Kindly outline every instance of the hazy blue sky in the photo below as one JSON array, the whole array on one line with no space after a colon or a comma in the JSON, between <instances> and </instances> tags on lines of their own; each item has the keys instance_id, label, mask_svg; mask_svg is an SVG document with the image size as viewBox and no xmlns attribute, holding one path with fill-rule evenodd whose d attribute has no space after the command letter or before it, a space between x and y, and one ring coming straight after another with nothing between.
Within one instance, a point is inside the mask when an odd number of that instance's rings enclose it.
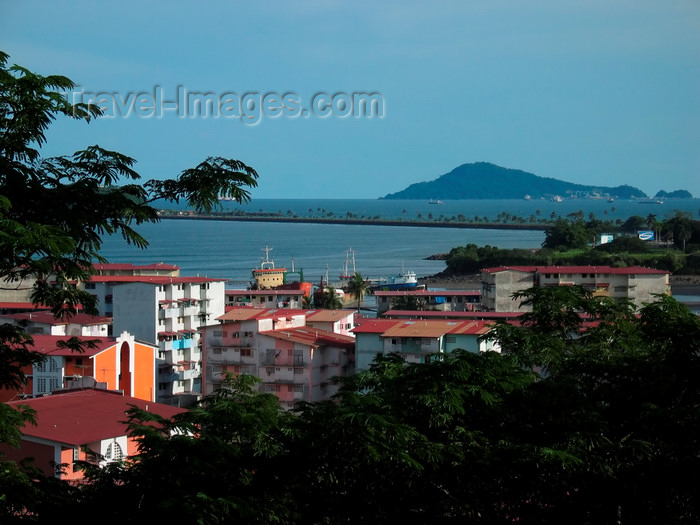
<instances>
[{"instance_id":1,"label":"hazy blue sky","mask_svg":"<svg viewBox=\"0 0 700 525\"><path fill-rule=\"evenodd\" d=\"M84 91L110 93L114 116L87 124L61 121L52 126L45 155L67 154L92 143L136 157L138 171L146 178L173 176L211 155L235 157L256 168L261 176L253 198L375 198L420 181L431 180L461 164L482 161L578 183L636 186L649 194L683 188L700 197L700 6L698 0L560 1L482 0L447 2L281 2L117 2L1 0L0 9L0 48L10 54L10 60L42 74L63 74L74 80ZM383 117L344 116L344 94L380 93ZM218 118L197 113L181 118L184 105L174 106L178 94L211 92L211 100L223 104ZM147 97L155 98L158 88L169 105L156 116ZM233 93L243 100L254 123L239 117ZM317 93L338 94L335 108ZM285 110L273 94L290 95ZM267 113L255 118L264 94ZM148 94L143 101L134 99L141 92Z\"/></svg>"}]
</instances>

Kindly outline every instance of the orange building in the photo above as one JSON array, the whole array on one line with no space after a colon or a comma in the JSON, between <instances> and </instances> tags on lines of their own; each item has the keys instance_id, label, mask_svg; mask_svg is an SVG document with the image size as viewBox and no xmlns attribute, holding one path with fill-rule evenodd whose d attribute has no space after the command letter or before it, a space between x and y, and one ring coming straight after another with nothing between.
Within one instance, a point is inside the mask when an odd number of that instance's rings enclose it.
<instances>
[{"instance_id":1,"label":"orange building","mask_svg":"<svg viewBox=\"0 0 700 525\"><path fill-rule=\"evenodd\" d=\"M129 396L153 402L156 398L156 346L138 341L126 331L118 337L82 337L83 340L95 342L95 348L86 348L84 352L76 352L62 345L70 338L66 336L34 335L33 350L44 355L45 360L24 371L29 381L19 390L0 390L0 401L8 401L45 395L67 388L99 386L108 390L118 390Z\"/></svg>"}]
</instances>

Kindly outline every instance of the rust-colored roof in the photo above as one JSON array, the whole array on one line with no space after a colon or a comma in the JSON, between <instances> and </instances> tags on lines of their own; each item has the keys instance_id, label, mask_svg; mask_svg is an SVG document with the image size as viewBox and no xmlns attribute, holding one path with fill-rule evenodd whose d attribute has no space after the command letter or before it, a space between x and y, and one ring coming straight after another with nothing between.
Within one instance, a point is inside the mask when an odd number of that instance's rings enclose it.
<instances>
[{"instance_id":1,"label":"rust-colored roof","mask_svg":"<svg viewBox=\"0 0 700 525\"><path fill-rule=\"evenodd\" d=\"M307 322L335 322L348 317L354 315L354 311L339 309L334 310L328 309L320 309L318 310L309 311L306 316Z\"/></svg>"},{"instance_id":2,"label":"rust-colored roof","mask_svg":"<svg viewBox=\"0 0 700 525\"><path fill-rule=\"evenodd\" d=\"M482 321L463 321L439 320L433 319L427 320L402 320L382 333L382 337L413 337L436 338L449 334L468 335L481 335L487 333L490 329L490 323Z\"/></svg>"},{"instance_id":3,"label":"rust-colored roof","mask_svg":"<svg viewBox=\"0 0 700 525\"><path fill-rule=\"evenodd\" d=\"M220 321L240 321L253 319L261 317L267 313L269 309L265 308L245 307L238 307L236 306L227 311L221 316L216 319Z\"/></svg>"},{"instance_id":4,"label":"rust-colored roof","mask_svg":"<svg viewBox=\"0 0 700 525\"><path fill-rule=\"evenodd\" d=\"M165 417L171 417L186 410L179 408L125 396L120 393L97 389L81 389L54 393L45 397L9 402L9 406L27 405L36 411L36 425L26 425L21 429L24 435L73 446L78 446L127 434L126 411L133 405Z\"/></svg>"},{"instance_id":5,"label":"rust-colored roof","mask_svg":"<svg viewBox=\"0 0 700 525\"><path fill-rule=\"evenodd\" d=\"M312 346L324 346L322 345L351 347L355 345L355 339L352 337L312 328L308 327L299 327L266 331L260 333L263 335L283 340L290 340L295 342Z\"/></svg>"}]
</instances>

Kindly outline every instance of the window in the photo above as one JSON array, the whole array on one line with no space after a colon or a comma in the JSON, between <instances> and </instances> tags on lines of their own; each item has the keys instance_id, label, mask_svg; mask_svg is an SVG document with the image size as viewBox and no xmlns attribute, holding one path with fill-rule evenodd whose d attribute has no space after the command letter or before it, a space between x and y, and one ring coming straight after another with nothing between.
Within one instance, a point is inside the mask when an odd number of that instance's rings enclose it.
<instances>
[{"instance_id":1,"label":"window","mask_svg":"<svg viewBox=\"0 0 700 525\"><path fill-rule=\"evenodd\" d=\"M87 282L84 284L84 288L87 289L95 289L96 286L95 283Z\"/></svg>"},{"instance_id":2,"label":"window","mask_svg":"<svg viewBox=\"0 0 700 525\"><path fill-rule=\"evenodd\" d=\"M270 393L279 392L280 390L280 385L265 385L265 392Z\"/></svg>"},{"instance_id":3,"label":"window","mask_svg":"<svg viewBox=\"0 0 700 525\"><path fill-rule=\"evenodd\" d=\"M120 461L123 457L123 453L121 448L119 444L115 441L108 446L104 456L106 460L111 461Z\"/></svg>"},{"instance_id":4,"label":"window","mask_svg":"<svg viewBox=\"0 0 700 525\"><path fill-rule=\"evenodd\" d=\"M213 349L212 347L212 354L215 355L221 355L222 353L222 348L218 347L214 347Z\"/></svg>"},{"instance_id":5,"label":"window","mask_svg":"<svg viewBox=\"0 0 700 525\"><path fill-rule=\"evenodd\" d=\"M304 372L304 368L294 368L294 374L303 374Z\"/></svg>"},{"instance_id":6,"label":"window","mask_svg":"<svg viewBox=\"0 0 700 525\"><path fill-rule=\"evenodd\" d=\"M445 339L446 343L456 343L456 336L446 336Z\"/></svg>"},{"instance_id":7,"label":"window","mask_svg":"<svg viewBox=\"0 0 700 525\"><path fill-rule=\"evenodd\" d=\"M273 374L275 372L275 368L273 367L266 367L266 373L269 375Z\"/></svg>"},{"instance_id":8,"label":"window","mask_svg":"<svg viewBox=\"0 0 700 525\"><path fill-rule=\"evenodd\" d=\"M168 383L159 383L158 385L158 389L160 392L168 390L167 389Z\"/></svg>"},{"instance_id":9,"label":"window","mask_svg":"<svg viewBox=\"0 0 700 525\"><path fill-rule=\"evenodd\" d=\"M240 353L242 357L252 357L252 349L248 348L241 348Z\"/></svg>"},{"instance_id":10,"label":"window","mask_svg":"<svg viewBox=\"0 0 700 525\"><path fill-rule=\"evenodd\" d=\"M73 449L73 461L78 461L80 458L80 449L77 447Z\"/></svg>"}]
</instances>

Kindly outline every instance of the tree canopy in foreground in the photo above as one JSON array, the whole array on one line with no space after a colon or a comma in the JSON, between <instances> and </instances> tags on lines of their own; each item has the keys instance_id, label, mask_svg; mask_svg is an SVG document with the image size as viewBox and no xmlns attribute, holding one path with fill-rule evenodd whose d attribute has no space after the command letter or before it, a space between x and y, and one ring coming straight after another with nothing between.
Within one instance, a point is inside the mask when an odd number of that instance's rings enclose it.
<instances>
[{"instance_id":1,"label":"tree canopy in foreground","mask_svg":"<svg viewBox=\"0 0 700 525\"><path fill-rule=\"evenodd\" d=\"M141 223L158 221L157 211L151 204L154 200L185 201L195 209L206 211L217 205L220 196L232 197L240 202L250 200L249 188L257 186L257 172L238 160L212 156L173 179L141 181L134 168L135 160L123 154L94 145L69 155L53 158L41 158L41 151L49 125L59 116L88 121L100 114L98 107L70 103L59 93L74 88L72 80L59 75L41 76L19 66L8 66L9 55L0 51L0 286L14 288L25 279L33 284L31 295L33 303L50 306L56 316L70 315L79 305L86 313L96 313L94 298L88 293L76 289L73 283L91 276L93 261L104 261L100 252L104 235L120 235L129 243L142 248L148 244L135 228ZM31 337L16 326L0 325L0 388L17 386L26 381L22 368L42 360L42 355L31 351ZM26 503L35 505L42 499L31 493L32 478L17 470L14 464L2 462L0 466L0 516L11 516ZM18 444L20 424L31 422L33 415L28 411L15 411L2 404L0 408L0 442ZM75 350L80 350L82 345L74 343Z\"/></svg>"}]
</instances>

